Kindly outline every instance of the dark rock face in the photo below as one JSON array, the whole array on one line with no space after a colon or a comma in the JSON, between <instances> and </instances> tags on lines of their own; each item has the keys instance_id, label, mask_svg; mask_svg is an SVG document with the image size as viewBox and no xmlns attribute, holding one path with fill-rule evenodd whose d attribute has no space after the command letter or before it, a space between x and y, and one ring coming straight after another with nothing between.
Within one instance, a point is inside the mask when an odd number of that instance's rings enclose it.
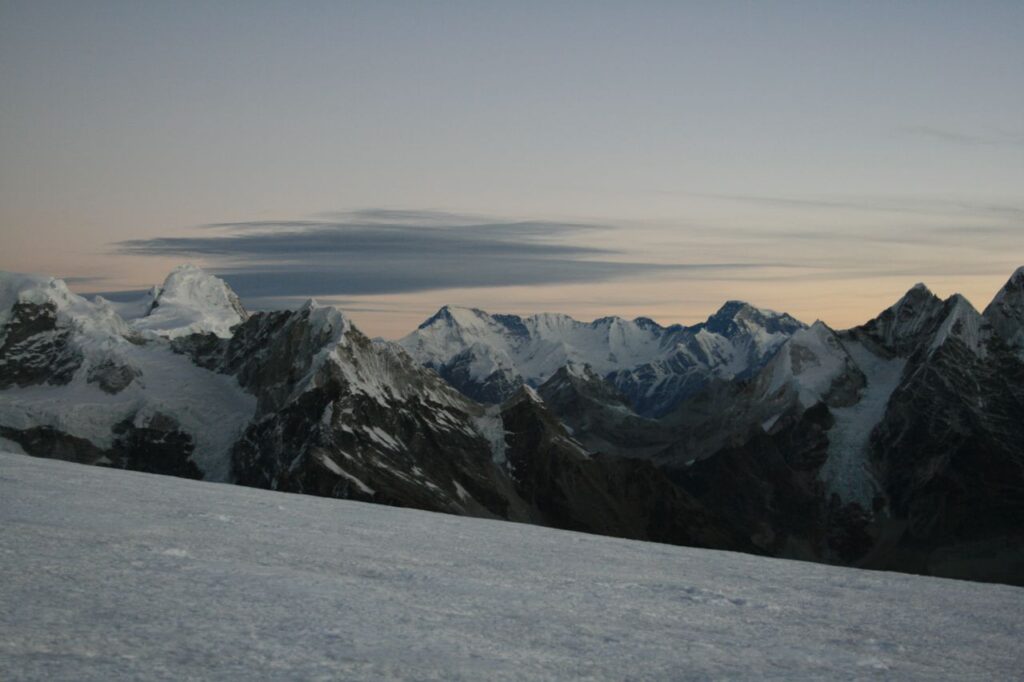
<instances>
[{"instance_id":1,"label":"dark rock face","mask_svg":"<svg viewBox=\"0 0 1024 682\"><path fill-rule=\"evenodd\" d=\"M76 437L49 426L42 426L19 430L0 426L0 435L17 443L30 455L137 471L197 479L202 478L202 473L191 460L194 444L191 435L183 431L177 421L170 417L158 413L144 419L126 420L114 426L114 440L110 448L100 448L85 439Z\"/></svg>"},{"instance_id":2,"label":"dark rock face","mask_svg":"<svg viewBox=\"0 0 1024 682\"><path fill-rule=\"evenodd\" d=\"M91 366L88 372L87 379L88 383L96 383L105 393L116 394L128 387L135 379L141 376L141 372L137 369L127 365L117 363L111 360Z\"/></svg>"},{"instance_id":3,"label":"dark rock face","mask_svg":"<svg viewBox=\"0 0 1024 682\"><path fill-rule=\"evenodd\" d=\"M8 427L0 427L0 436L19 444L26 453L35 456L62 460L85 464L103 464L108 453L94 445L88 440L69 435L49 426L38 426L25 429L16 429Z\"/></svg>"},{"instance_id":4,"label":"dark rock face","mask_svg":"<svg viewBox=\"0 0 1024 682\"><path fill-rule=\"evenodd\" d=\"M509 471L518 494L538 512L542 523L560 528L695 546L752 550L740 534L711 515L695 500L671 483L666 475L647 461L590 454L570 438L561 425L542 403L524 391L510 399L501 409L507 435Z\"/></svg>"},{"instance_id":5,"label":"dark rock face","mask_svg":"<svg viewBox=\"0 0 1024 682\"><path fill-rule=\"evenodd\" d=\"M889 504L889 522L895 528L887 546L873 555L867 565L954 577L1024 583L1024 365L1011 354L994 354L982 359L954 339L928 355L914 357L907 381L894 392L884 419L872 436L872 458L883 478Z\"/></svg>"},{"instance_id":6,"label":"dark rock face","mask_svg":"<svg viewBox=\"0 0 1024 682\"><path fill-rule=\"evenodd\" d=\"M191 458L195 446L192 436L183 430L175 419L166 415L157 413L147 418L123 422L114 426L115 441L108 456L112 466L139 471L197 479L202 478L202 473Z\"/></svg>"},{"instance_id":7,"label":"dark rock face","mask_svg":"<svg viewBox=\"0 0 1024 682\"><path fill-rule=\"evenodd\" d=\"M632 409L638 414L657 419L668 414L687 398L696 394L708 384L708 378L706 372L686 354L679 353L662 362L645 364L633 369L616 371L609 374L606 379L617 391L628 399Z\"/></svg>"},{"instance_id":8,"label":"dark rock face","mask_svg":"<svg viewBox=\"0 0 1024 682\"><path fill-rule=\"evenodd\" d=\"M475 401L486 404L499 404L514 393L524 382L522 378L512 373L500 370L492 373L482 380L478 380L472 376L470 367L474 360L473 349L468 349L456 357L450 362L440 367L433 367L443 379L466 396Z\"/></svg>"},{"instance_id":9,"label":"dark rock face","mask_svg":"<svg viewBox=\"0 0 1024 682\"><path fill-rule=\"evenodd\" d=\"M81 352L72 344L72 331L58 327L56 306L52 303L39 304L19 302L13 306L0 347L0 389L47 383L55 385L67 384L81 365L83 360Z\"/></svg>"},{"instance_id":10,"label":"dark rock face","mask_svg":"<svg viewBox=\"0 0 1024 682\"><path fill-rule=\"evenodd\" d=\"M331 310L307 308L301 310L253 314L227 342L204 337L177 344L176 348L205 366L235 376L241 385L257 397L257 417L233 450L232 465L237 482L246 485L454 513L519 518L506 496L508 484L492 466L490 446L473 428L474 415L482 411L433 374L415 365L404 353L386 345L377 346L339 317L330 320Z\"/></svg>"},{"instance_id":11,"label":"dark rock face","mask_svg":"<svg viewBox=\"0 0 1024 682\"><path fill-rule=\"evenodd\" d=\"M820 405L803 414L787 428L772 434L759 433L739 446L728 447L707 458L667 470L673 481L708 507L720 518L728 519L734 527L746 529L750 543L769 555L822 560L829 557L825 540L827 502L824 487L818 477L818 471L825 461L828 442L826 433L831 424L831 416L826 406Z\"/></svg>"},{"instance_id":12,"label":"dark rock face","mask_svg":"<svg viewBox=\"0 0 1024 682\"><path fill-rule=\"evenodd\" d=\"M904 356L912 354L933 337L942 322L944 303L923 285L918 284L893 306L862 326L850 331L859 338L865 338L894 355Z\"/></svg>"},{"instance_id":13,"label":"dark rock face","mask_svg":"<svg viewBox=\"0 0 1024 682\"><path fill-rule=\"evenodd\" d=\"M537 390L546 405L564 424L586 449L614 456L652 458L669 446L675 435L658 421L642 417L634 413L626 398L587 367L563 367Z\"/></svg>"},{"instance_id":14,"label":"dark rock face","mask_svg":"<svg viewBox=\"0 0 1024 682\"><path fill-rule=\"evenodd\" d=\"M993 328L1001 344L1010 350L1015 351L1020 359L1024 361L1024 266L1017 269L1004 286L985 309L983 315L985 319Z\"/></svg>"}]
</instances>

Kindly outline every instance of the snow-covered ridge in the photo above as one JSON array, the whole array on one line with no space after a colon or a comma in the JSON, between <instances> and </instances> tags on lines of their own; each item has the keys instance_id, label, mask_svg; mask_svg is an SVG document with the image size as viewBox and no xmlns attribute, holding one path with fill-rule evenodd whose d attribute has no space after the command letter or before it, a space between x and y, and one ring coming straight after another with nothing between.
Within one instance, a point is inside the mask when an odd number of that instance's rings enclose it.
<instances>
[{"instance_id":1,"label":"snow-covered ridge","mask_svg":"<svg viewBox=\"0 0 1024 682\"><path fill-rule=\"evenodd\" d=\"M129 327L113 308L103 301L93 303L71 292L63 280L48 276L0 271L0 344L2 344L6 326L17 304L30 304L53 307L60 327L76 328L90 335L112 334L117 335L128 333Z\"/></svg>"},{"instance_id":2,"label":"snow-covered ridge","mask_svg":"<svg viewBox=\"0 0 1024 682\"><path fill-rule=\"evenodd\" d=\"M662 353L662 340L665 329L644 318L632 321L616 317L605 317L589 323L581 322L563 314L543 313L522 317L511 315L492 315L478 309L445 306L413 332L398 342L414 357L424 364L442 365L469 347L476 349L479 365L474 368L474 375L481 380L497 368L510 369L534 382L541 381L569 362L591 365L597 372L606 373L615 369L651 361Z\"/></svg>"},{"instance_id":3,"label":"snow-covered ridge","mask_svg":"<svg viewBox=\"0 0 1024 682\"><path fill-rule=\"evenodd\" d=\"M538 387L565 365L586 365L601 376L606 377L635 402L657 413L714 377L729 379L757 369L793 332L805 326L788 315L759 309L739 301L729 301L705 322L689 327L678 325L664 327L647 318L627 319L607 316L586 324L563 314L545 313L530 316L492 315L478 309L446 306L398 342L420 363L438 370L458 387L477 399L487 399L475 391L491 386L490 403L508 397L521 383Z\"/></svg>"},{"instance_id":4,"label":"snow-covered ridge","mask_svg":"<svg viewBox=\"0 0 1024 682\"><path fill-rule=\"evenodd\" d=\"M11 308L18 302L55 305L58 316L65 322L107 333L126 334L133 330L149 338L161 337L174 338L195 333L211 333L223 338L229 338L233 327L247 319L248 315L234 291L222 280L193 265L187 264L178 267L168 275L162 286L152 288L146 295L135 301L115 303L98 296L92 301L71 292L63 280L48 276L7 272L0 272L0 330L11 316Z\"/></svg>"}]
</instances>

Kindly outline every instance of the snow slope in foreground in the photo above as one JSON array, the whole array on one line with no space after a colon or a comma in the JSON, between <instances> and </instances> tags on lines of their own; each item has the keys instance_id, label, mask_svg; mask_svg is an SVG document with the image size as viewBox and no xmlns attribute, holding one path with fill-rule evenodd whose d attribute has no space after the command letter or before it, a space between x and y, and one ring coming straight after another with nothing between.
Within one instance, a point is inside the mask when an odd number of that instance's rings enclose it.
<instances>
[{"instance_id":1,"label":"snow slope in foreground","mask_svg":"<svg viewBox=\"0 0 1024 682\"><path fill-rule=\"evenodd\" d=\"M2 453L0 457L0 679L131 679L404 678L430 679L561 678L778 678L1013 679L1024 669L1024 589L840 568L600 537L503 522L495 522L104 469Z\"/></svg>"}]
</instances>

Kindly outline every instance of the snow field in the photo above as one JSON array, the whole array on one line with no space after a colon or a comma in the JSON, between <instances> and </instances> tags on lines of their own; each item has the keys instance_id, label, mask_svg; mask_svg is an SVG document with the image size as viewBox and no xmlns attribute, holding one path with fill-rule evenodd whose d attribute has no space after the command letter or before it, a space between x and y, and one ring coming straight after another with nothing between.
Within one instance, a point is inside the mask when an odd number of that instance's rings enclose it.
<instances>
[{"instance_id":1,"label":"snow field","mask_svg":"<svg viewBox=\"0 0 1024 682\"><path fill-rule=\"evenodd\" d=\"M585 535L511 523L489 521L162 477L0 454L0 679L55 679L568 679L1018 679L1024 664L1024 589L834 567Z\"/></svg>"}]
</instances>

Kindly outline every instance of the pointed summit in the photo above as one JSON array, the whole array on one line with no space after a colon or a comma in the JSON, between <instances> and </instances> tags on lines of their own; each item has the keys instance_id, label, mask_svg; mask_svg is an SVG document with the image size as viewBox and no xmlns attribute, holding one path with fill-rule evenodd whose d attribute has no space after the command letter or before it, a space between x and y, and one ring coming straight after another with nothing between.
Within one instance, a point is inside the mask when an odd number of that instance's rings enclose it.
<instances>
[{"instance_id":1,"label":"pointed summit","mask_svg":"<svg viewBox=\"0 0 1024 682\"><path fill-rule=\"evenodd\" d=\"M852 330L853 333L866 336L895 355L909 355L926 339L936 332L944 317L943 313L944 303L921 282L911 288L894 304L865 324Z\"/></svg>"},{"instance_id":2,"label":"pointed summit","mask_svg":"<svg viewBox=\"0 0 1024 682\"><path fill-rule=\"evenodd\" d=\"M236 293L221 279L191 264L185 264L174 269L156 292L148 314L132 321L132 327L141 332L171 338L198 333L211 333L224 338L231 337L231 328L247 319L248 315Z\"/></svg>"},{"instance_id":3,"label":"pointed summit","mask_svg":"<svg viewBox=\"0 0 1024 682\"><path fill-rule=\"evenodd\" d=\"M1011 276L1003 287L984 310L983 317L992 327L995 333L1012 348L1016 349L1024 357L1024 266L1020 266Z\"/></svg>"},{"instance_id":4,"label":"pointed summit","mask_svg":"<svg viewBox=\"0 0 1024 682\"><path fill-rule=\"evenodd\" d=\"M694 329L700 328L730 338L743 331L758 327L769 333L783 333L790 334L806 326L787 314L758 308L746 302L738 300L729 300L702 325L697 325Z\"/></svg>"},{"instance_id":5,"label":"pointed summit","mask_svg":"<svg viewBox=\"0 0 1024 682\"><path fill-rule=\"evenodd\" d=\"M929 349L934 351L951 339L956 339L975 354L984 354L985 350L984 344L990 332L984 324L983 318L968 300L960 294L953 294L944 303L942 321L930 344Z\"/></svg>"},{"instance_id":6,"label":"pointed summit","mask_svg":"<svg viewBox=\"0 0 1024 682\"><path fill-rule=\"evenodd\" d=\"M490 315L479 309L448 305L443 305L436 313L419 325L418 329L422 330L434 327L446 326L463 327L476 327L489 322Z\"/></svg>"},{"instance_id":7,"label":"pointed summit","mask_svg":"<svg viewBox=\"0 0 1024 682\"><path fill-rule=\"evenodd\" d=\"M534 388L524 383L502 404L502 411L511 407L525 403L543 408L544 401Z\"/></svg>"}]
</instances>

